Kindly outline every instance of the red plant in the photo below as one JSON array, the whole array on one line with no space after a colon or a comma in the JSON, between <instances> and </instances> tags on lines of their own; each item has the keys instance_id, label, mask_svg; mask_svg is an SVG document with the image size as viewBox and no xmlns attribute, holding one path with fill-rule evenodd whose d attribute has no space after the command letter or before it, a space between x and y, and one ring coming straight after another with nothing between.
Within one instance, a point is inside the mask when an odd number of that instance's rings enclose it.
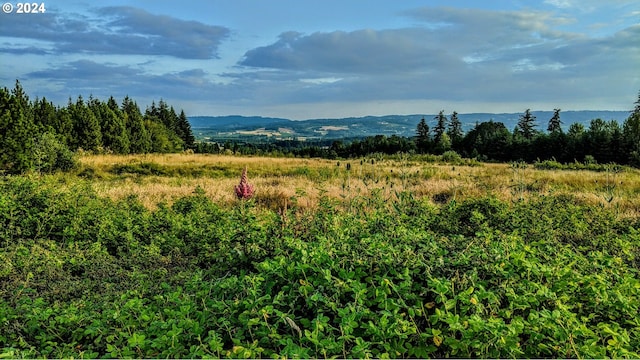
<instances>
[{"instance_id":1,"label":"red plant","mask_svg":"<svg viewBox=\"0 0 640 360\"><path fill-rule=\"evenodd\" d=\"M242 173L239 185L235 186L235 192L238 199L248 199L252 197L254 193L254 186L248 183L247 178L247 167L245 167L242 172Z\"/></svg>"}]
</instances>

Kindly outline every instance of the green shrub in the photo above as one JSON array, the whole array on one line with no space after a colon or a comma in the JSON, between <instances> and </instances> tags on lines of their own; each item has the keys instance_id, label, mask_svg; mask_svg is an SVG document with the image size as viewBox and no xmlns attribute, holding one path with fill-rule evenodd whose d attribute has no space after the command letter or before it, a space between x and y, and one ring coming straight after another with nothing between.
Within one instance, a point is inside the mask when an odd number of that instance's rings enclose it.
<instances>
[{"instance_id":1,"label":"green shrub","mask_svg":"<svg viewBox=\"0 0 640 360\"><path fill-rule=\"evenodd\" d=\"M451 150L444 152L442 155L442 161L449 163L453 163L455 164L462 163L463 161L461 156L456 152L452 150Z\"/></svg>"},{"instance_id":2,"label":"green shrub","mask_svg":"<svg viewBox=\"0 0 640 360\"><path fill-rule=\"evenodd\" d=\"M640 344L640 237L635 220L620 220L610 208L589 206L570 196L546 196L513 203L486 197L437 205L401 191L393 202L379 194L352 199L348 208L324 196L316 210L300 212L273 211L266 206L280 198L245 201L222 206L212 202L201 188L169 205L161 204L153 211L144 208L135 196L117 201L100 200L86 184L65 190L43 180L21 177L0 179L0 357L146 357L314 357L497 358L522 357L639 357Z\"/></svg>"}]
</instances>

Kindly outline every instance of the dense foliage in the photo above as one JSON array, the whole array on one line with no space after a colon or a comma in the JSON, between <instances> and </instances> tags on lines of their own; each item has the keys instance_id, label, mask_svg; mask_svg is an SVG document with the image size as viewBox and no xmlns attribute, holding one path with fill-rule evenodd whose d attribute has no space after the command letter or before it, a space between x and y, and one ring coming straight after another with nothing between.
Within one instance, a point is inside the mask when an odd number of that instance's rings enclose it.
<instances>
[{"instance_id":1,"label":"dense foliage","mask_svg":"<svg viewBox=\"0 0 640 360\"><path fill-rule=\"evenodd\" d=\"M3 177L0 186L0 357L94 358L149 357L361 357L484 357L558 357L565 358L640 357L640 220L619 218L608 208L582 204L579 198L567 196L541 196L511 203L485 197L436 205L403 192L390 200L375 192L366 196L347 195L342 203L324 198L316 210L297 211L295 198L290 208L276 212L259 207L251 200L223 206L210 201L200 188L171 205L160 204L157 210L148 210L133 196L117 202L98 197L85 182L69 182L63 178Z\"/></svg>"},{"instance_id":2,"label":"dense foliage","mask_svg":"<svg viewBox=\"0 0 640 360\"><path fill-rule=\"evenodd\" d=\"M56 107L45 98L31 101L17 80L14 89L0 88L0 95L0 173L22 173L29 170L41 172L51 172L57 170L68 170L74 166L74 153L78 150L121 154L159 152L163 153L180 151L194 147L194 139L188 119L183 111L178 115L172 107L162 100L156 106L155 102L142 114L137 104L127 96L120 107L112 96L105 102L91 97L87 102L80 95L74 103L70 98L67 107Z\"/></svg>"}]
</instances>

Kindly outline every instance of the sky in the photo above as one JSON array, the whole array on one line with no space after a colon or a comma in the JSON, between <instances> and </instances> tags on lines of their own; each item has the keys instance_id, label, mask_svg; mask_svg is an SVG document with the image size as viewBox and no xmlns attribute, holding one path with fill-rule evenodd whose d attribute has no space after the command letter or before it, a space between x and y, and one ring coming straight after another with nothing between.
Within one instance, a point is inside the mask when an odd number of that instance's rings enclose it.
<instances>
[{"instance_id":1,"label":"sky","mask_svg":"<svg viewBox=\"0 0 640 360\"><path fill-rule=\"evenodd\" d=\"M12 89L17 78L31 98L44 97L61 106L80 95L102 99L132 97L143 110L153 101L163 100L190 116L205 115L265 116L300 119L399 114L433 114L440 111L465 113L478 112L500 113L533 110L631 110L640 90L640 0L542 0L538 1L404 0L206 0L198 1L50 0L43 2L45 13L18 14L16 1L10 13L0 12L0 84Z\"/></svg>"}]
</instances>

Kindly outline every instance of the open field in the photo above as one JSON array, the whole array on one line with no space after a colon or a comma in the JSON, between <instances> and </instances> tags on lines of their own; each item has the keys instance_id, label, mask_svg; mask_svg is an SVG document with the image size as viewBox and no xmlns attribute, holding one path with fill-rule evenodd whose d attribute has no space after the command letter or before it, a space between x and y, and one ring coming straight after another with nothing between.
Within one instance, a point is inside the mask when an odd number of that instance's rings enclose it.
<instances>
[{"instance_id":1,"label":"open field","mask_svg":"<svg viewBox=\"0 0 640 360\"><path fill-rule=\"evenodd\" d=\"M0 358L605 358L640 358L640 257L639 170L578 171L540 170L521 164L482 164L461 160L444 164L439 157L378 157L344 161L181 154L128 156L84 156L75 173L0 177ZM250 201L236 199L233 190L245 165L257 192Z\"/></svg>"},{"instance_id":2,"label":"open field","mask_svg":"<svg viewBox=\"0 0 640 360\"><path fill-rule=\"evenodd\" d=\"M317 205L320 194L325 193L336 200L369 194L376 189L388 197L394 197L396 191L408 191L419 197L426 197L436 203L488 196L507 201L554 194L570 194L586 204L612 207L622 215L633 216L640 213L640 170L628 169L618 172L599 172L576 170L536 170L532 165L516 167L509 164L476 164L470 166L438 162L428 163L408 158L368 158L338 161L319 159L309 159L227 156L223 155L168 154L164 155L134 155L124 156L106 155L86 156L81 159L82 164L92 170L92 185L100 195L115 199L121 199L135 193L146 207L153 208L160 202L172 203L176 199L190 194L199 185L213 201L230 204L234 199L233 187L237 184L243 167L247 166L250 179L257 189L257 200L271 207L284 206L284 202L295 196L299 207L313 207Z\"/></svg>"}]
</instances>

